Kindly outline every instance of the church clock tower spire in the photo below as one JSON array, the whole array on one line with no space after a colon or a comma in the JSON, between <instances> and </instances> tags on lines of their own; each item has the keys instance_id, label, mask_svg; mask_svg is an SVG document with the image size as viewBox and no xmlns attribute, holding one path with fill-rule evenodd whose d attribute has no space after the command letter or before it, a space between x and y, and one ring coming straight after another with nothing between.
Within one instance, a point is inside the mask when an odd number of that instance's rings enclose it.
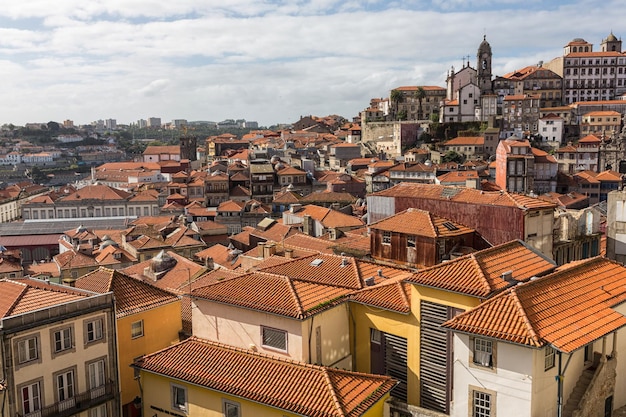
<instances>
[{"instance_id":1,"label":"church clock tower spire","mask_svg":"<svg viewBox=\"0 0 626 417\"><path fill-rule=\"evenodd\" d=\"M492 53L490 45L486 40L486 35L484 35L483 40L478 48L477 57L477 76L478 86L480 89L482 95L492 91Z\"/></svg>"}]
</instances>

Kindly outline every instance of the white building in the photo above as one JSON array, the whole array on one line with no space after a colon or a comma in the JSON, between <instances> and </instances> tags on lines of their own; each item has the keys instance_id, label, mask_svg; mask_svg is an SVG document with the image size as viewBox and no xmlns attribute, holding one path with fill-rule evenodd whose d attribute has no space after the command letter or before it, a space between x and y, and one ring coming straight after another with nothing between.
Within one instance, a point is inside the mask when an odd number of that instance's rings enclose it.
<instances>
[{"instance_id":1,"label":"white building","mask_svg":"<svg viewBox=\"0 0 626 417\"><path fill-rule=\"evenodd\" d=\"M563 138L564 128L564 119L561 117L554 114L548 114L538 120L538 133L541 137L541 142L556 150L561 146Z\"/></svg>"},{"instance_id":2,"label":"white building","mask_svg":"<svg viewBox=\"0 0 626 417\"><path fill-rule=\"evenodd\" d=\"M455 417L479 416L554 417L611 415L612 410L626 405L626 379L617 376L626 373L626 362L618 360L617 352L626 346L626 331L620 329L626 325L626 267L602 257L596 257L581 262L565 265L552 274L515 286L446 322L443 326L454 330L453 399L450 416Z\"/></svg>"}]
</instances>

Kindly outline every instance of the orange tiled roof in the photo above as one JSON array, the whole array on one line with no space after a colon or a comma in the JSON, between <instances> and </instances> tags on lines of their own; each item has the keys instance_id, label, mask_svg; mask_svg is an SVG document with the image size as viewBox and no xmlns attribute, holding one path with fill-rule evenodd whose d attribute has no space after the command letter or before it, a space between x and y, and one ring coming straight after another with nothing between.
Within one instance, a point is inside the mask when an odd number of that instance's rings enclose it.
<instances>
[{"instance_id":1,"label":"orange tiled roof","mask_svg":"<svg viewBox=\"0 0 626 417\"><path fill-rule=\"evenodd\" d=\"M610 170L606 170L597 174L596 179L600 180L601 181L608 181L617 182L621 181L621 174L618 172Z\"/></svg>"},{"instance_id":2,"label":"orange tiled roof","mask_svg":"<svg viewBox=\"0 0 626 417\"><path fill-rule=\"evenodd\" d=\"M66 269L79 268L93 266L97 266L97 263L95 259L80 252L77 252L73 250L70 250L54 256L53 259L60 269Z\"/></svg>"},{"instance_id":3,"label":"orange tiled roof","mask_svg":"<svg viewBox=\"0 0 626 417\"><path fill-rule=\"evenodd\" d=\"M466 188L459 188L440 185L429 184L409 183L404 182L390 188L370 195L377 196L400 197L410 197L439 200L446 200L486 205L516 207L523 209L546 209L555 207L555 205L535 198L526 196L521 194L509 193L505 191L499 192L490 192Z\"/></svg>"},{"instance_id":4,"label":"orange tiled roof","mask_svg":"<svg viewBox=\"0 0 626 417\"><path fill-rule=\"evenodd\" d=\"M307 215L321 223L326 228L342 227L363 226L363 222L359 219L353 216L348 215L338 211L310 204L303 207L302 210L297 212L296 215L300 217Z\"/></svg>"},{"instance_id":5,"label":"orange tiled roof","mask_svg":"<svg viewBox=\"0 0 626 417\"><path fill-rule=\"evenodd\" d=\"M89 185L63 197L62 198L63 201L80 201L92 199L101 200L124 200L129 198L131 194L126 192L109 186L96 184L97 185Z\"/></svg>"},{"instance_id":6,"label":"orange tiled roof","mask_svg":"<svg viewBox=\"0 0 626 417\"><path fill-rule=\"evenodd\" d=\"M126 274L109 268L100 267L99 269L91 272L81 277L75 281L75 287L98 293L102 293L113 292L116 303L116 315L118 318L155 308L160 306L179 301L179 298L171 293L146 283L140 280L133 278Z\"/></svg>"},{"instance_id":7,"label":"orange tiled roof","mask_svg":"<svg viewBox=\"0 0 626 417\"><path fill-rule=\"evenodd\" d=\"M227 394L238 396L292 413L316 417L357 417L362 415L373 405L385 397L396 383L390 377L364 374L303 363L245 350L192 337L180 343L144 357L133 365L144 370Z\"/></svg>"},{"instance_id":8,"label":"orange tiled roof","mask_svg":"<svg viewBox=\"0 0 626 417\"><path fill-rule=\"evenodd\" d=\"M352 289L361 289L365 287L365 279L375 277L375 284L387 279L402 276L406 277L411 274L406 270L384 266L376 263L356 259L352 257L327 254L322 253L296 259L276 266L265 268L261 271L283 275L303 281Z\"/></svg>"},{"instance_id":9,"label":"orange tiled roof","mask_svg":"<svg viewBox=\"0 0 626 417\"><path fill-rule=\"evenodd\" d=\"M303 319L331 307L343 301L344 297L353 291L352 289L304 281L277 274L257 271L194 290L192 293L194 297L205 299L299 319ZM257 291L260 287L264 291Z\"/></svg>"},{"instance_id":10,"label":"orange tiled roof","mask_svg":"<svg viewBox=\"0 0 626 417\"><path fill-rule=\"evenodd\" d=\"M484 145L485 138L481 136L482 137L457 137L449 140L444 143L445 146L450 146L454 145L461 146L465 145L466 146L480 146Z\"/></svg>"},{"instance_id":11,"label":"orange tiled roof","mask_svg":"<svg viewBox=\"0 0 626 417\"><path fill-rule=\"evenodd\" d=\"M405 314L409 314L411 310L411 293L410 284L404 283L402 278L398 279L391 279L382 282L377 285L365 288L355 293L349 297L350 301L368 305L388 310Z\"/></svg>"},{"instance_id":12,"label":"orange tiled roof","mask_svg":"<svg viewBox=\"0 0 626 417\"><path fill-rule=\"evenodd\" d=\"M334 253L331 247L333 243L320 238L310 236L303 233L297 233L288 237L282 242L285 248L305 250L311 253L326 253L330 254Z\"/></svg>"},{"instance_id":13,"label":"orange tiled roof","mask_svg":"<svg viewBox=\"0 0 626 417\"><path fill-rule=\"evenodd\" d=\"M206 272L206 268L172 251L168 251L167 255L175 259L176 261L175 265L156 281L148 276L144 275L145 269L150 267L155 258L151 259L130 266L121 270L123 272L133 277L144 281L159 288L175 293L180 293L180 289L199 276Z\"/></svg>"},{"instance_id":14,"label":"orange tiled roof","mask_svg":"<svg viewBox=\"0 0 626 417\"><path fill-rule=\"evenodd\" d=\"M65 286L53 284L49 284L43 281L36 279L20 278L22 279L4 280L0 280L0 293L3 295L0 298L0 317L3 318L73 301L89 297L90 294Z\"/></svg>"},{"instance_id":15,"label":"orange tiled roof","mask_svg":"<svg viewBox=\"0 0 626 417\"><path fill-rule=\"evenodd\" d=\"M470 233L474 230L460 224L435 215L427 211L410 207L409 209L369 225L372 229L376 229L406 234L425 236L433 238L455 236L462 234Z\"/></svg>"},{"instance_id":16,"label":"orange tiled roof","mask_svg":"<svg viewBox=\"0 0 626 417\"><path fill-rule=\"evenodd\" d=\"M601 142L601 139L594 135L592 135L590 134L579 140L578 143L592 143L597 144Z\"/></svg>"},{"instance_id":17,"label":"orange tiled roof","mask_svg":"<svg viewBox=\"0 0 626 417\"><path fill-rule=\"evenodd\" d=\"M528 280L534 276L540 276L552 271L555 267L555 263L529 247L523 241L516 240L457 258L420 271L411 276L407 281L417 284L469 295L481 298L486 298L510 285L501 275L511 270L513 282L520 282Z\"/></svg>"},{"instance_id":18,"label":"orange tiled roof","mask_svg":"<svg viewBox=\"0 0 626 417\"><path fill-rule=\"evenodd\" d=\"M455 330L471 333L536 347L551 345L560 351L569 353L626 325L626 317L612 308L626 300L626 268L622 265L602 257L594 258L565 265L553 273L533 281L513 287L467 312L456 317L443 325Z\"/></svg>"}]
</instances>

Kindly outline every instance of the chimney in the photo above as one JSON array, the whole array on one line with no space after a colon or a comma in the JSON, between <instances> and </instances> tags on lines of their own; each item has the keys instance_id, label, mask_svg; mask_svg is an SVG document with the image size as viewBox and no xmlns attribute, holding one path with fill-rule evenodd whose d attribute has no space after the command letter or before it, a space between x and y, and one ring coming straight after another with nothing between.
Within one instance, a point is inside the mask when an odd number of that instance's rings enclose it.
<instances>
[{"instance_id":1,"label":"chimney","mask_svg":"<svg viewBox=\"0 0 626 417\"><path fill-rule=\"evenodd\" d=\"M214 259L211 257L207 257L205 260L205 267L210 271L214 269L215 269Z\"/></svg>"},{"instance_id":2,"label":"chimney","mask_svg":"<svg viewBox=\"0 0 626 417\"><path fill-rule=\"evenodd\" d=\"M284 250L285 256L285 258L289 259L293 259L293 249L286 249Z\"/></svg>"},{"instance_id":3,"label":"chimney","mask_svg":"<svg viewBox=\"0 0 626 417\"><path fill-rule=\"evenodd\" d=\"M510 270L510 271L503 272L501 275L502 280L506 282L510 285L515 285L519 282L513 278L513 271Z\"/></svg>"},{"instance_id":4,"label":"chimney","mask_svg":"<svg viewBox=\"0 0 626 417\"><path fill-rule=\"evenodd\" d=\"M384 278L382 269L378 269L377 274L378 272L378 277L383 278Z\"/></svg>"},{"instance_id":5,"label":"chimney","mask_svg":"<svg viewBox=\"0 0 626 417\"><path fill-rule=\"evenodd\" d=\"M257 247L258 252L257 253L259 258L263 258L264 256L264 250L265 242L258 242Z\"/></svg>"},{"instance_id":6,"label":"chimney","mask_svg":"<svg viewBox=\"0 0 626 417\"><path fill-rule=\"evenodd\" d=\"M266 243L264 247L264 254L263 258L266 259L270 257L275 254L276 250L276 248L275 244L271 243Z\"/></svg>"},{"instance_id":7,"label":"chimney","mask_svg":"<svg viewBox=\"0 0 626 417\"><path fill-rule=\"evenodd\" d=\"M310 215L304 215L303 218L303 233L307 234L307 235L315 237L314 227L313 222L313 220Z\"/></svg>"},{"instance_id":8,"label":"chimney","mask_svg":"<svg viewBox=\"0 0 626 417\"><path fill-rule=\"evenodd\" d=\"M296 203L294 203L290 205L290 211L291 213L295 213L299 211L302 207L302 204Z\"/></svg>"}]
</instances>

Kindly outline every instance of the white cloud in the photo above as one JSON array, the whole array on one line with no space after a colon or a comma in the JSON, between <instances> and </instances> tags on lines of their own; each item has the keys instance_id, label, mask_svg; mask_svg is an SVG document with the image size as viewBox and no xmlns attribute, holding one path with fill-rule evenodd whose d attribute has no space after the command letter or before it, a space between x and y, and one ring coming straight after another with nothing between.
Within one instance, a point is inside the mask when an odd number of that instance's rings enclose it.
<instances>
[{"instance_id":1,"label":"white cloud","mask_svg":"<svg viewBox=\"0 0 626 417\"><path fill-rule=\"evenodd\" d=\"M254 1L250 0L219 1L107 0L96 2L57 0L54 7L42 0L5 0L0 11L0 78L4 96L11 99L0 104L1 123L74 119L78 124L111 117L122 124L151 116L216 121L228 118L244 118L266 124L295 121L300 115L337 113L349 118L368 106L370 98L387 96L392 88L402 85L443 85L446 72L452 66L458 69L468 58L473 66L477 48L485 32L494 54L494 72L499 75L558 56L568 41L579 36L597 45L614 28L616 36L618 25L626 16L626 11L617 0L597 4L588 0L570 1L553 10L536 10L540 3L532 0L526 9L505 9L518 6L519 2L476 0L470 3L458 1L434 3L439 9L426 9L427 1L392 3L383 1L297 0ZM494 8L484 11L468 11L468 4L479 10Z\"/></svg>"}]
</instances>

